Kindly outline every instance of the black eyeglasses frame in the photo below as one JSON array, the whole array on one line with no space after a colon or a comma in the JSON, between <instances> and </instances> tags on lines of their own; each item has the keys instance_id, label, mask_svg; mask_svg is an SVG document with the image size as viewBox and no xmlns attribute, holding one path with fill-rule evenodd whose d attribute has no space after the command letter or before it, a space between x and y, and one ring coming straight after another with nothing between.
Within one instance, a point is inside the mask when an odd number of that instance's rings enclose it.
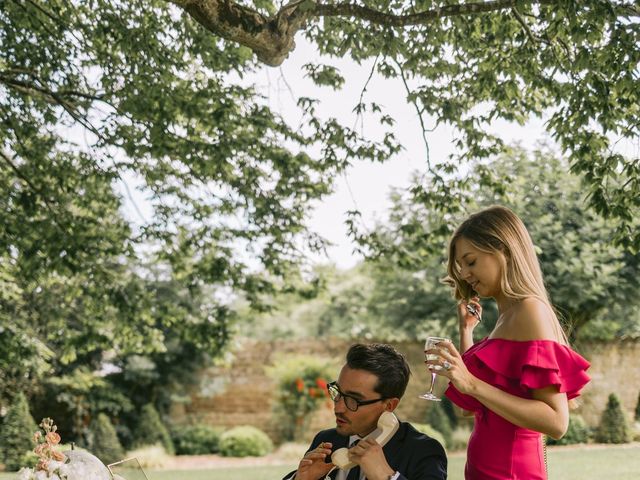
<instances>
[{"instance_id":1,"label":"black eyeglasses frame","mask_svg":"<svg viewBox=\"0 0 640 480\"><path fill-rule=\"evenodd\" d=\"M350 395L343 393L340 389L336 381L327 384L327 390L332 401L337 404L341 397L344 401L346 408L351 411L356 412L360 406L364 406L372 404L381 401L387 400L387 397L382 397L377 399L367 400L360 400ZM349 407L349 402L348 404L347 399L353 400L356 404L355 409Z\"/></svg>"}]
</instances>

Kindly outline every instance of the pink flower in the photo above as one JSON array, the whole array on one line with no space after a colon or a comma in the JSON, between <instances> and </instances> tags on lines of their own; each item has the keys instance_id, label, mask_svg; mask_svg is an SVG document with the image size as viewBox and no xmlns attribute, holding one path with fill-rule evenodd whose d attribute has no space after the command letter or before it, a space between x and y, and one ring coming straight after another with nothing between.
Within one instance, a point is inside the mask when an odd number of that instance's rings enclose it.
<instances>
[{"instance_id":1,"label":"pink flower","mask_svg":"<svg viewBox=\"0 0 640 480\"><path fill-rule=\"evenodd\" d=\"M62 453L54 450L53 452L52 450L52 459L60 462L64 462L66 460L66 456Z\"/></svg>"},{"instance_id":2,"label":"pink flower","mask_svg":"<svg viewBox=\"0 0 640 480\"><path fill-rule=\"evenodd\" d=\"M51 431L46 434L46 440L49 444L54 445L56 445L60 443L61 438L59 434L57 432Z\"/></svg>"},{"instance_id":3,"label":"pink flower","mask_svg":"<svg viewBox=\"0 0 640 480\"><path fill-rule=\"evenodd\" d=\"M34 453L39 456L39 457L43 455L44 453L48 448L47 444L43 443L39 444L33 449Z\"/></svg>"},{"instance_id":4,"label":"pink flower","mask_svg":"<svg viewBox=\"0 0 640 480\"><path fill-rule=\"evenodd\" d=\"M38 462L37 466L36 467L36 471L48 471L48 460L44 458L41 458Z\"/></svg>"}]
</instances>

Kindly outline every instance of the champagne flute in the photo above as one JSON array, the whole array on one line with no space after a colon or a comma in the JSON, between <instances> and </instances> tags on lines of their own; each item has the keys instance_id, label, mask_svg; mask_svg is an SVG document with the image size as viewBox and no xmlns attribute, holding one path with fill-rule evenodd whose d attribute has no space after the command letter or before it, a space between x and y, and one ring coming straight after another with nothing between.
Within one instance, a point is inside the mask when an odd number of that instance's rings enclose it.
<instances>
[{"instance_id":1,"label":"champagne flute","mask_svg":"<svg viewBox=\"0 0 640 480\"><path fill-rule=\"evenodd\" d=\"M434 401L441 401L441 399L434 394L433 391L436 379L436 374L434 370L438 370L442 368L441 366L437 365L432 365L431 376L431 384L428 392L419 396L419 398ZM424 349L426 351L434 348L441 342L450 342L451 340L447 338L439 337L428 337L425 342ZM439 359L439 355L429 354L425 354L426 360L435 360Z\"/></svg>"}]
</instances>

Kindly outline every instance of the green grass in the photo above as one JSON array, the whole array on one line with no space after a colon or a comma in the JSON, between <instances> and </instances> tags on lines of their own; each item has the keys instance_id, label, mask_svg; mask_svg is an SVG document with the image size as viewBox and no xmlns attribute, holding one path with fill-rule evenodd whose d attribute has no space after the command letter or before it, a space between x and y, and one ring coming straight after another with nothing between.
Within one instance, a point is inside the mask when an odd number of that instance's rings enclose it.
<instances>
[{"instance_id":1,"label":"green grass","mask_svg":"<svg viewBox=\"0 0 640 480\"><path fill-rule=\"evenodd\" d=\"M640 444L639 443L618 446L556 447L549 450L549 466L550 480L637 480L640 469ZM280 479L295 466L291 466L268 466L198 470L162 471L154 471L148 472L149 480L265 480ZM453 454L449 460L449 480L463 480L463 473L465 458L459 454ZM0 480L16 480L17 474L0 473Z\"/></svg>"}]
</instances>

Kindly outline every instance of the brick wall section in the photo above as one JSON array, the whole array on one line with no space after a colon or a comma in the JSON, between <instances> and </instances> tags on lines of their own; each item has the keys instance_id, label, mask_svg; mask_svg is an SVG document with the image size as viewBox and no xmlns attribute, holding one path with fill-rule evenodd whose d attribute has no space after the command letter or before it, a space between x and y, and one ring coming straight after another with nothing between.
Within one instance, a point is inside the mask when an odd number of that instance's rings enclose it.
<instances>
[{"instance_id":1,"label":"brick wall section","mask_svg":"<svg viewBox=\"0 0 640 480\"><path fill-rule=\"evenodd\" d=\"M298 341L282 341L264 342L245 340L239 342L232 359L226 364L207 368L202 373L200 385L190 393L191 403L174 405L171 414L173 422L200 422L212 425L226 427L248 424L256 426L278 441L277 427L273 422L274 383L265 372L265 368L274 364L281 355L294 354L307 354L329 359L336 363L336 377L350 343L344 340L323 338ZM583 415L588 424L594 426L598 423L609 394L613 392L617 393L623 406L631 416L635 408L640 388L640 342L624 341L613 343L600 343L584 344L577 348L593 365L589 371L593 381L584 389L577 412ZM413 372L405 395L397 411L401 418L416 422L423 422L429 403L417 397L428 388L429 376L423 363L422 345L418 342L396 343L396 348L407 356ZM333 425L332 409L323 407L311 420L309 434ZM439 378L435 391L441 395L447 383Z\"/></svg>"},{"instance_id":2,"label":"brick wall section","mask_svg":"<svg viewBox=\"0 0 640 480\"><path fill-rule=\"evenodd\" d=\"M592 380L585 388L579 400L580 405L577 411L583 416L588 424L594 426L599 423L601 414L611 393L617 394L624 409L632 420L640 391L640 341L625 340L611 343L590 343L579 346L579 351L592 363L589 372Z\"/></svg>"}]
</instances>

